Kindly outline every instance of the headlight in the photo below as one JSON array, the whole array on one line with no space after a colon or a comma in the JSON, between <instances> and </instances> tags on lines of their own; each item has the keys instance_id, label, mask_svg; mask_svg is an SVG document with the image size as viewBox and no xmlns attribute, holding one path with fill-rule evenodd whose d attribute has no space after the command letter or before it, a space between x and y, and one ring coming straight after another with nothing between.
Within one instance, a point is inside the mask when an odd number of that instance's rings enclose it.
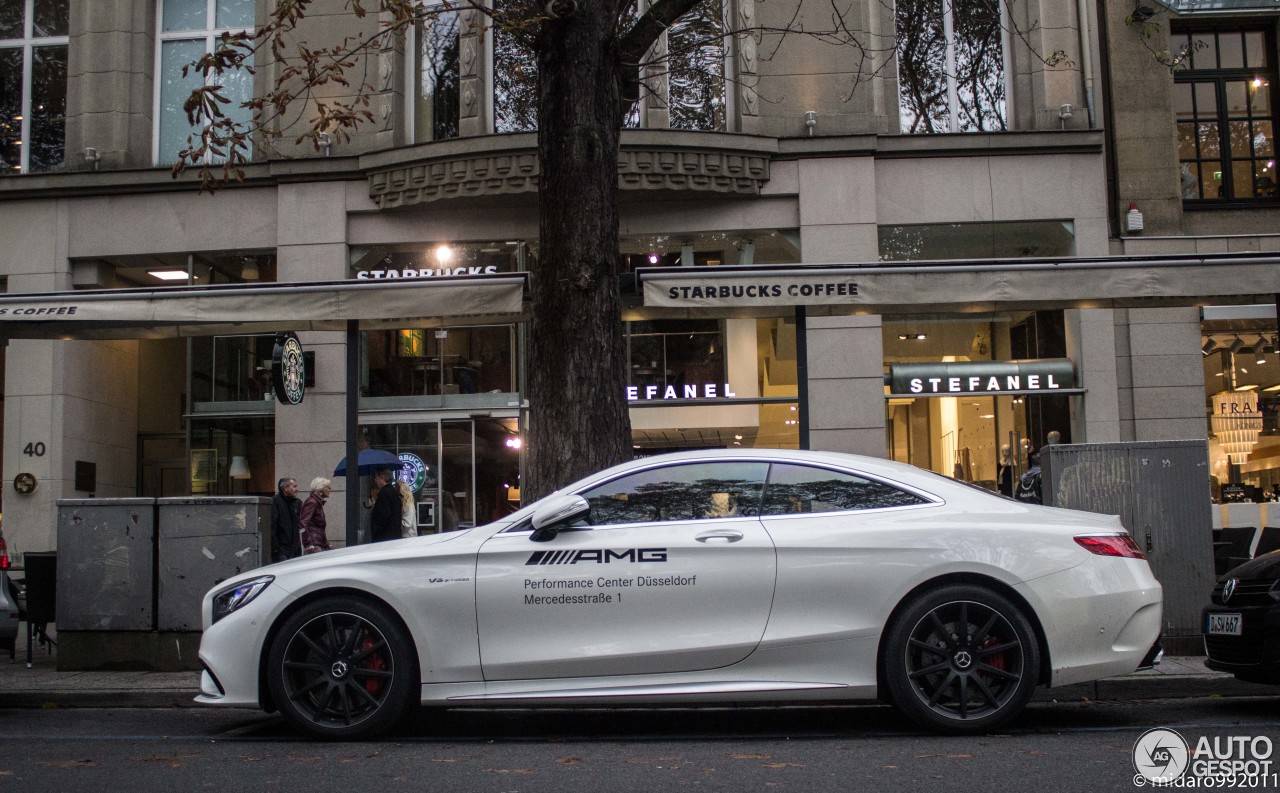
<instances>
[{"instance_id":1,"label":"headlight","mask_svg":"<svg viewBox=\"0 0 1280 793\"><path fill-rule=\"evenodd\" d=\"M275 580L273 575L265 575L241 583L219 592L213 597L212 606L212 623L216 622L250 602Z\"/></svg>"}]
</instances>

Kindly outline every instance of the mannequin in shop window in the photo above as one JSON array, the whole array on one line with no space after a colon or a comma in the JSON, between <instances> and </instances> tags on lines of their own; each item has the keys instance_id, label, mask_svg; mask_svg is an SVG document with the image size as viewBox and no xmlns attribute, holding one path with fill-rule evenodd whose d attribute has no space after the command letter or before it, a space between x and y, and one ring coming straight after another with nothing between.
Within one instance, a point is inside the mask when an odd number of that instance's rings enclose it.
<instances>
[{"instance_id":1,"label":"mannequin in shop window","mask_svg":"<svg viewBox=\"0 0 1280 793\"><path fill-rule=\"evenodd\" d=\"M998 483L998 489L1001 494L1007 497L1013 497L1014 470L1011 449L1009 444L1002 444L1000 448L1000 458L997 477Z\"/></svg>"}]
</instances>

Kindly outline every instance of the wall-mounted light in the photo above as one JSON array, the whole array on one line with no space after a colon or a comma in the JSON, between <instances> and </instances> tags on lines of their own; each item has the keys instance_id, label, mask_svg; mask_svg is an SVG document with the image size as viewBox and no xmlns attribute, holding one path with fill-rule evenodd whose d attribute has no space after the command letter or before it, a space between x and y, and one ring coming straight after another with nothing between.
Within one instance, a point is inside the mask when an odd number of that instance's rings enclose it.
<instances>
[{"instance_id":1,"label":"wall-mounted light","mask_svg":"<svg viewBox=\"0 0 1280 793\"><path fill-rule=\"evenodd\" d=\"M101 156L97 149L93 147L86 147L83 151L83 155L87 163L91 163L94 170L98 170Z\"/></svg>"},{"instance_id":2,"label":"wall-mounted light","mask_svg":"<svg viewBox=\"0 0 1280 793\"><path fill-rule=\"evenodd\" d=\"M804 123L806 130L806 134L811 137L814 136L817 122L817 112L812 110L804 112Z\"/></svg>"},{"instance_id":3,"label":"wall-mounted light","mask_svg":"<svg viewBox=\"0 0 1280 793\"><path fill-rule=\"evenodd\" d=\"M333 138L328 132L321 132L317 134L317 146L322 150L325 157L330 156L331 148L333 144Z\"/></svg>"}]
</instances>

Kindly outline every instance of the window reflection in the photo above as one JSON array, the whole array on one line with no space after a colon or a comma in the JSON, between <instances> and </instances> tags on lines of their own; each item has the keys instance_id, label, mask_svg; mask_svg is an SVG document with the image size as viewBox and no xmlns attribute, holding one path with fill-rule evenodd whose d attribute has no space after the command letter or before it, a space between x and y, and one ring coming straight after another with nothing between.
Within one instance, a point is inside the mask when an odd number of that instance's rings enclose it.
<instances>
[{"instance_id":1,"label":"window reflection","mask_svg":"<svg viewBox=\"0 0 1280 793\"><path fill-rule=\"evenodd\" d=\"M537 58L530 46L517 35L496 25L493 30L494 129L499 133L530 131L537 129Z\"/></svg>"},{"instance_id":2,"label":"window reflection","mask_svg":"<svg viewBox=\"0 0 1280 793\"><path fill-rule=\"evenodd\" d=\"M905 133L930 133L1000 131L1007 129L1003 56L1003 30L999 0L898 0L895 5L901 131ZM948 49L954 54L955 74L947 72ZM951 23L951 38L946 35L947 21Z\"/></svg>"},{"instance_id":3,"label":"window reflection","mask_svg":"<svg viewBox=\"0 0 1280 793\"><path fill-rule=\"evenodd\" d=\"M724 342L721 324L718 320L655 320L629 323L627 337L630 359L629 384L637 387L656 386L660 395L670 386L674 388L678 397L687 397L685 386L696 388L700 396L705 384L725 384Z\"/></svg>"},{"instance_id":4,"label":"window reflection","mask_svg":"<svg viewBox=\"0 0 1280 793\"><path fill-rule=\"evenodd\" d=\"M66 94L68 55L67 36L68 0L36 0L31 6L24 0L2 0L0 4L0 40L7 40L0 48L0 176L61 169L65 158Z\"/></svg>"},{"instance_id":5,"label":"window reflection","mask_svg":"<svg viewBox=\"0 0 1280 793\"><path fill-rule=\"evenodd\" d=\"M726 129L725 40L726 30L722 0L704 0L674 23L668 31L670 124L671 128L704 131L716 131Z\"/></svg>"},{"instance_id":6,"label":"window reflection","mask_svg":"<svg viewBox=\"0 0 1280 793\"><path fill-rule=\"evenodd\" d=\"M927 503L924 499L913 494L882 483L830 470L790 464L774 464L771 468L764 496L762 515L806 514L893 507Z\"/></svg>"},{"instance_id":7,"label":"window reflection","mask_svg":"<svg viewBox=\"0 0 1280 793\"><path fill-rule=\"evenodd\" d=\"M1186 200L1225 200L1276 199L1277 195L1271 92L1275 74L1262 32L1222 31L1195 31L1178 35L1176 41L1193 54L1185 67L1175 74L1175 108L1179 122L1179 177L1182 197Z\"/></svg>"},{"instance_id":8,"label":"window reflection","mask_svg":"<svg viewBox=\"0 0 1280 793\"><path fill-rule=\"evenodd\" d=\"M415 87L413 103L415 141L421 142L456 138L459 133L460 100L459 95L460 78L459 55L459 15L457 11L440 9L437 17L421 22L417 29L418 43L416 52Z\"/></svg>"},{"instance_id":9,"label":"window reflection","mask_svg":"<svg viewBox=\"0 0 1280 793\"><path fill-rule=\"evenodd\" d=\"M593 525L608 525L645 522L699 520L758 515L759 500L768 465L760 462L720 462L680 465L646 470L629 475L599 486L583 494L591 507L588 520Z\"/></svg>"}]
</instances>

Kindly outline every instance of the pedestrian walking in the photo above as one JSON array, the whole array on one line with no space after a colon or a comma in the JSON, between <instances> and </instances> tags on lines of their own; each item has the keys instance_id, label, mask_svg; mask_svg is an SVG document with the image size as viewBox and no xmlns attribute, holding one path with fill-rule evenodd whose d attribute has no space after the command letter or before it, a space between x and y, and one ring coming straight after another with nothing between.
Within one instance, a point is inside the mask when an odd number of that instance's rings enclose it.
<instances>
[{"instance_id":1,"label":"pedestrian walking","mask_svg":"<svg viewBox=\"0 0 1280 793\"><path fill-rule=\"evenodd\" d=\"M409 484L397 478L396 487L401 506L401 536L405 538L417 537L417 526L416 505L413 491Z\"/></svg>"},{"instance_id":2,"label":"pedestrian walking","mask_svg":"<svg viewBox=\"0 0 1280 793\"><path fill-rule=\"evenodd\" d=\"M393 484L393 476L389 469L381 469L374 474L374 485L376 489L373 498L371 521L371 542L378 542L392 540L401 538L401 520L402 510L399 494Z\"/></svg>"},{"instance_id":3,"label":"pedestrian walking","mask_svg":"<svg viewBox=\"0 0 1280 793\"><path fill-rule=\"evenodd\" d=\"M303 555L330 550L330 545L327 538L327 521L325 513L325 504L331 492L331 480L323 477L316 477L311 482L309 495L302 507L300 519L300 531L302 551Z\"/></svg>"},{"instance_id":4,"label":"pedestrian walking","mask_svg":"<svg viewBox=\"0 0 1280 793\"><path fill-rule=\"evenodd\" d=\"M300 532L301 502L297 497L297 483L295 479L286 477L279 479L277 493L272 497L271 508L271 562L282 562L300 555Z\"/></svg>"}]
</instances>

